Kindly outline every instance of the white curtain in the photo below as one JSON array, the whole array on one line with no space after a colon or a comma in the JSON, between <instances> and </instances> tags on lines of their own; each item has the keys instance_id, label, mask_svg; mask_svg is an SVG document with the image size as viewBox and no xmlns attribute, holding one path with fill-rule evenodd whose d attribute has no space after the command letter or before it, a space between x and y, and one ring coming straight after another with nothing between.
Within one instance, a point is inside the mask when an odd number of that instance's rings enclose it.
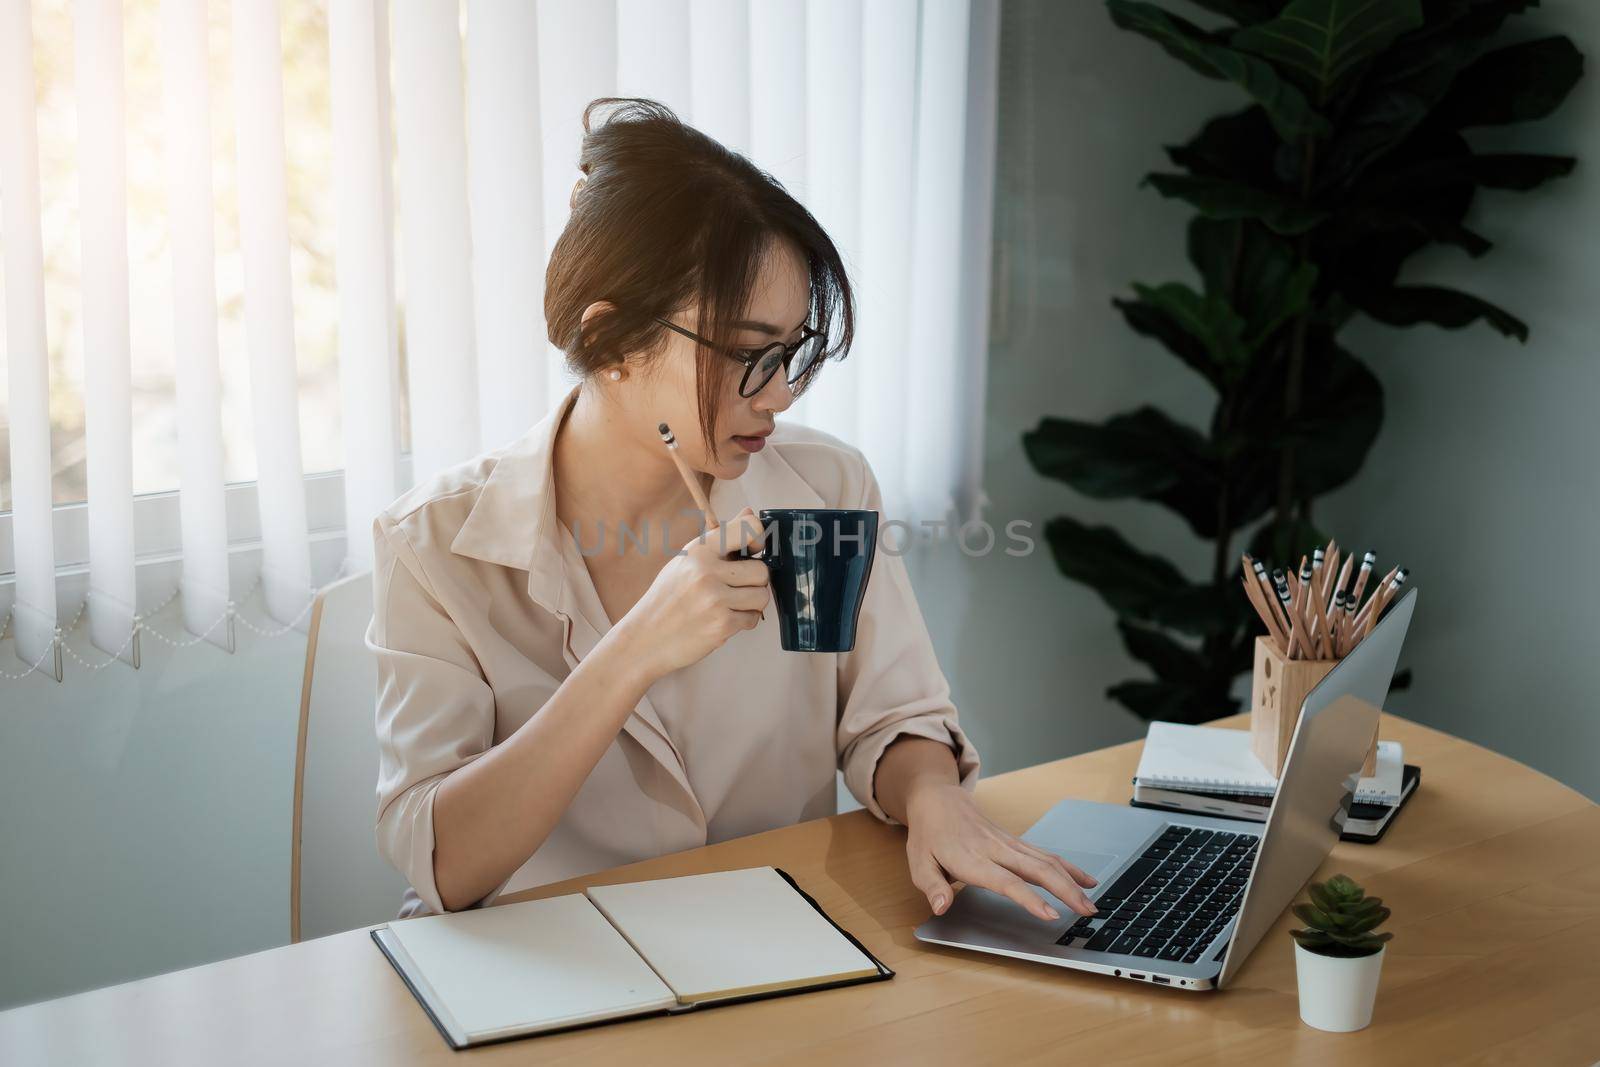
<instances>
[{"instance_id":1,"label":"white curtain","mask_svg":"<svg viewBox=\"0 0 1600 1067\"><path fill-rule=\"evenodd\" d=\"M774 175L812 210L842 250L859 294L857 346L789 414L862 447L878 473L892 519L971 518L979 508L999 0L459 0L338 0L327 6L347 566L370 565L371 517L404 487L402 394L408 403L412 482L519 435L571 385L557 352L544 341L543 265L568 215L584 106L599 95L653 96ZM89 636L105 654L134 659L139 615L133 495L121 0L74 0L89 520ZM232 0L230 10L241 250L264 606L281 623L302 621L312 580L297 388L278 0ZM225 647L234 596L222 473L206 0L161 0L161 53L172 276L185 627ZM0 211L12 476L13 634L19 659L48 671L59 647L38 161L29 0L0 0ZM401 389L400 313L407 345Z\"/></svg>"}]
</instances>

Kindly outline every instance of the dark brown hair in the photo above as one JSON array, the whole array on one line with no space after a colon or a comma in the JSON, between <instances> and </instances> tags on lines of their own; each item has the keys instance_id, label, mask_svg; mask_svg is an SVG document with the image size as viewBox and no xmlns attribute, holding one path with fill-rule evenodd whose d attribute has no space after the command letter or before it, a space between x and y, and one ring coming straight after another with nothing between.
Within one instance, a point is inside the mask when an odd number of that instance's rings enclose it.
<instances>
[{"instance_id":1,"label":"dark brown hair","mask_svg":"<svg viewBox=\"0 0 1600 1067\"><path fill-rule=\"evenodd\" d=\"M666 105L644 99L600 98L585 107L579 167L584 176L573 193L571 216L551 255L546 274L545 314L550 340L565 352L570 369L585 377L619 362L629 353L659 351L668 332L656 321L697 303L698 319L693 331L721 348L731 347L737 321L751 294L764 250L773 239L788 241L807 262L810 280L810 325L826 337L824 356L793 388L803 391L826 361L845 357L854 336L853 296L840 253L817 221L780 183L742 156L681 121ZM728 376L743 373L737 362L701 345L697 353L700 426L714 453L717 400ZM595 316L579 329L584 310L595 301L608 301L616 310Z\"/></svg>"}]
</instances>

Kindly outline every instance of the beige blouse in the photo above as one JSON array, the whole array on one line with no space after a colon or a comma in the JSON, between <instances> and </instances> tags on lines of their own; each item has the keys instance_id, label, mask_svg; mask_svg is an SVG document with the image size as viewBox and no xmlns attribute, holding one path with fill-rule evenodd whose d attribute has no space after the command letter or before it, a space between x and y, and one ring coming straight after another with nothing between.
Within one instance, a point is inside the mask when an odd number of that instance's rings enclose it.
<instances>
[{"instance_id":1,"label":"beige blouse","mask_svg":"<svg viewBox=\"0 0 1600 1067\"><path fill-rule=\"evenodd\" d=\"M980 761L959 724L902 560L879 547L852 651L838 655L781 651L775 613L698 662L662 678L647 691L542 846L476 907L509 892L836 812L835 770L872 815L893 823L873 796L873 773L884 748L904 734L951 744L963 786L974 787ZM433 876L433 803L441 780L512 734L537 711L610 627L574 537L556 516L551 457L556 426L577 395L576 390L519 441L431 478L392 504L375 520L375 613L366 638L378 664L376 730L380 753L376 832L379 851L410 881L398 917L444 910ZM881 509L880 490L861 452L819 431L782 422L739 479L715 481L709 499L724 520L745 507L837 507Z\"/></svg>"}]
</instances>

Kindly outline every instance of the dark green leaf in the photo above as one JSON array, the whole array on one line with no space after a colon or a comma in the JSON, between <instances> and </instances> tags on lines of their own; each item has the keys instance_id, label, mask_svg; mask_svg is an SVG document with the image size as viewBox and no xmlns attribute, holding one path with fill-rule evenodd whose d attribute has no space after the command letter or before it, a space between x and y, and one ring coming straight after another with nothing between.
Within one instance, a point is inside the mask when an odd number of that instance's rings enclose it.
<instances>
[{"instance_id":1,"label":"dark green leaf","mask_svg":"<svg viewBox=\"0 0 1600 1067\"><path fill-rule=\"evenodd\" d=\"M1374 929L1389 918L1391 914L1390 909L1381 907L1369 915L1355 916L1347 928L1349 933L1356 934L1364 934Z\"/></svg>"},{"instance_id":2,"label":"dark green leaf","mask_svg":"<svg viewBox=\"0 0 1600 1067\"><path fill-rule=\"evenodd\" d=\"M1484 187L1525 191L1536 187L1546 181L1570 174L1577 162L1574 157L1536 154L1507 154L1480 154L1473 156L1467 166L1468 172L1474 181Z\"/></svg>"},{"instance_id":3,"label":"dark green leaf","mask_svg":"<svg viewBox=\"0 0 1600 1067\"><path fill-rule=\"evenodd\" d=\"M1232 19L1243 26L1273 18L1286 0L1189 0L1197 6Z\"/></svg>"},{"instance_id":4,"label":"dark green leaf","mask_svg":"<svg viewBox=\"0 0 1600 1067\"><path fill-rule=\"evenodd\" d=\"M1363 888L1347 875L1340 873L1332 876L1324 883L1324 887L1336 900L1343 902L1359 899L1363 894Z\"/></svg>"},{"instance_id":5,"label":"dark green leaf","mask_svg":"<svg viewBox=\"0 0 1600 1067\"><path fill-rule=\"evenodd\" d=\"M1257 219L1280 234L1295 235L1309 231L1329 216L1326 211L1303 202L1291 195L1253 187L1224 179L1182 174L1152 173L1145 180L1165 197L1185 200L1211 219Z\"/></svg>"},{"instance_id":6,"label":"dark green leaf","mask_svg":"<svg viewBox=\"0 0 1600 1067\"><path fill-rule=\"evenodd\" d=\"M1155 5L1134 0L1106 0L1114 21L1121 28L1142 34L1193 69L1209 77L1227 79L1240 87L1266 110L1276 131L1287 141L1295 144L1328 131L1327 121L1311 109L1302 93L1289 82L1280 78L1270 63L1227 46L1217 37Z\"/></svg>"},{"instance_id":7,"label":"dark green leaf","mask_svg":"<svg viewBox=\"0 0 1600 1067\"><path fill-rule=\"evenodd\" d=\"M1196 651L1174 640L1158 630L1118 620L1117 628L1130 655L1150 667L1159 680L1194 686L1202 686L1212 673L1209 662Z\"/></svg>"},{"instance_id":8,"label":"dark green leaf","mask_svg":"<svg viewBox=\"0 0 1600 1067\"><path fill-rule=\"evenodd\" d=\"M1280 566L1287 568L1297 566L1300 559L1311 554L1316 547L1328 545L1329 537L1314 525L1294 516L1285 531L1280 531L1275 522L1269 521L1260 527L1250 541L1248 552L1270 569Z\"/></svg>"},{"instance_id":9,"label":"dark green leaf","mask_svg":"<svg viewBox=\"0 0 1600 1067\"><path fill-rule=\"evenodd\" d=\"M1329 947L1334 943L1331 937L1320 931L1291 930L1290 934L1297 943L1309 950L1315 951Z\"/></svg>"},{"instance_id":10,"label":"dark green leaf","mask_svg":"<svg viewBox=\"0 0 1600 1067\"><path fill-rule=\"evenodd\" d=\"M1370 163L1407 139L1449 92L1459 73L1482 52L1482 47L1508 16L1529 7L1536 0L1450 0L1427 7L1427 25L1399 40L1375 60L1340 119L1335 136L1319 162L1318 192L1349 185Z\"/></svg>"},{"instance_id":11,"label":"dark green leaf","mask_svg":"<svg viewBox=\"0 0 1600 1067\"><path fill-rule=\"evenodd\" d=\"M1185 519L1198 536L1216 536L1220 487L1218 463L1210 443L1199 433L1174 421L1158 410L1148 407L1114 417L1102 425L1048 417L1022 439L1026 456L1041 474L1067 482L1083 494L1111 500L1133 496L1166 506ZM1257 500L1260 484L1241 476L1230 480L1229 497L1232 513L1242 514L1265 503ZM1216 626L1215 612L1201 612L1199 621L1191 604L1173 603L1172 625L1190 632L1211 632Z\"/></svg>"},{"instance_id":12,"label":"dark green leaf","mask_svg":"<svg viewBox=\"0 0 1600 1067\"><path fill-rule=\"evenodd\" d=\"M1358 918L1364 917L1379 911L1382 907L1381 899L1372 897L1364 897L1356 900L1342 901L1339 906L1339 912Z\"/></svg>"},{"instance_id":13,"label":"dark green leaf","mask_svg":"<svg viewBox=\"0 0 1600 1067\"><path fill-rule=\"evenodd\" d=\"M1332 99L1362 65L1403 34L1422 24L1423 16L1419 0L1292 0L1275 19L1237 31L1229 40L1234 46L1272 60L1280 69L1290 70L1319 104Z\"/></svg>"},{"instance_id":14,"label":"dark green leaf","mask_svg":"<svg viewBox=\"0 0 1600 1067\"><path fill-rule=\"evenodd\" d=\"M1171 563L1160 557L1140 552L1115 530L1104 526L1089 527L1068 516L1060 516L1047 522L1045 536L1058 567L1065 575L1094 589L1117 615L1138 618L1147 617L1152 605L1159 603L1186 584L1184 577Z\"/></svg>"},{"instance_id":15,"label":"dark green leaf","mask_svg":"<svg viewBox=\"0 0 1600 1067\"><path fill-rule=\"evenodd\" d=\"M1249 186L1268 187L1276 180L1275 161L1279 143L1267 115L1261 107L1255 105L1238 112L1216 117L1206 122L1198 134L1182 145L1167 146L1165 150L1173 164L1198 176L1230 179Z\"/></svg>"},{"instance_id":16,"label":"dark green leaf","mask_svg":"<svg viewBox=\"0 0 1600 1067\"><path fill-rule=\"evenodd\" d=\"M1290 244L1259 225L1243 220L1219 221L1200 216L1191 221L1188 233L1188 255L1204 278L1208 296L1216 295L1228 301L1245 320L1244 348L1253 353L1259 349L1279 327L1306 308L1317 277L1315 265L1300 260Z\"/></svg>"},{"instance_id":17,"label":"dark green leaf","mask_svg":"<svg viewBox=\"0 0 1600 1067\"><path fill-rule=\"evenodd\" d=\"M1208 688L1204 689L1161 681L1131 680L1109 687L1106 694L1145 720L1179 722L1193 724L1204 722L1230 714L1237 708L1238 702L1227 695L1226 689Z\"/></svg>"},{"instance_id":18,"label":"dark green leaf","mask_svg":"<svg viewBox=\"0 0 1600 1067\"><path fill-rule=\"evenodd\" d=\"M1265 505L1276 500L1279 468L1285 451L1292 448L1291 501L1318 496L1349 481L1360 468L1383 420L1383 388L1369 368L1336 344L1326 327L1312 326L1307 333L1301 372L1301 403L1294 417L1285 416L1288 365L1285 359L1262 368L1241 384L1230 428L1216 441L1224 456L1235 456L1244 476L1265 482ZM1239 511L1239 524L1248 524L1259 515Z\"/></svg>"},{"instance_id":19,"label":"dark green leaf","mask_svg":"<svg viewBox=\"0 0 1600 1067\"><path fill-rule=\"evenodd\" d=\"M1555 36L1511 45L1483 55L1459 74L1437 112L1438 120L1455 128L1509 124L1540 119L1555 111L1582 75L1585 57L1565 36Z\"/></svg>"},{"instance_id":20,"label":"dark green leaf","mask_svg":"<svg viewBox=\"0 0 1600 1067\"><path fill-rule=\"evenodd\" d=\"M1472 150L1459 134L1426 126L1374 165L1343 196L1338 218L1314 231L1312 255L1321 268L1320 284L1343 295L1349 304L1360 305L1354 294L1394 285L1407 258L1439 239L1456 244L1479 255L1490 245L1463 225L1478 187L1467 172Z\"/></svg>"},{"instance_id":21,"label":"dark green leaf","mask_svg":"<svg viewBox=\"0 0 1600 1067\"><path fill-rule=\"evenodd\" d=\"M1336 910L1339 897L1322 883L1311 882L1308 887L1308 893L1315 905L1325 914Z\"/></svg>"},{"instance_id":22,"label":"dark green leaf","mask_svg":"<svg viewBox=\"0 0 1600 1067\"><path fill-rule=\"evenodd\" d=\"M1204 344L1188 332L1164 310L1142 301L1113 298L1113 303L1136 332L1159 341L1183 362L1216 386L1221 386L1221 370L1212 361Z\"/></svg>"},{"instance_id":23,"label":"dark green leaf","mask_svg":"<svg viewBox=\"0 0 1600 1067\"><path fill-rule=\"evenodd\" d=\"M1456 290L1434 286L1395 286L1388 289L1360 294L1354 298L1361 309L1379 321L1396 326L1409 326L1425 321L1448 329L1457 329L1482 319L1502 334L1526 342L1528 335L1528 326L1510 313L1478 297Z\"/></svg>"},{"instance_id":24,"label":"dark green leaf","mask_svg":"<svg viewBox=\"0 0 1600 1067\"><path fill-rule=\"evenodd\" d=\"M1243 598L1230 595L1237 587L1237 581L1227 584L1227 592L1221 595L1211 584L1190 584L1174 590L1168 598L1152 604L1148 613L1149 621L1170 629L1199 637L1233 631L1246 623L1251 609Z\"/></svg>"},{"instance_id":25,"label":"dark green leaf","mask_svg":"<svg viewBox=\"0 0 1600 1067\"><path fill-rule=\"evenodd\" d=\"M1331 335L1312 330L1304 374L1303 403L1297 415L1286 423L1282 442L1294 448L1293 496L1297 499L1318 497L1349 482L1358 473L1382 426L1384 409L1383 387L1368 366L1333 343Z\"/></svg>"},{"instance_id":26,"label":"dark green leaf","mask_svg":"<svg viewBox=\"0 0 1600 1067\"><path fill-rule=\"evenodd\" d=\"M1135 284L1134 289L1144 302L1160 309L1203 345L1211 362L1219 369L1220 375L1225 381L1236 379L1246 368L1248 353L1244 339L1245 323L1221 295L1203 295L1180 283L1168 283L1154 288Z\"/></svg>"},{"instance_id":27,"label":"dark green leaf","mask_svg":"<svg viewBox=\"0 0 1600 1067\"><path fill-rule=\"evenodd\" d=\"M1310 927L1314 929L1325 929L1332 925L1332 919L1324 912L1312 905L1303 903L1295 903L1292 907L1294 914Z\"/></svg>"},{"instance_id":28,"label":"dark green leaf","mask_svg":"<svg viewBox=\"0 0 1600 1067\"><path fill-rule=\"evenodd\" d=\"M1412 230L1434 241L1456 245L1475 257L1488 251L1492 244L1463 224L1477 187L1472 171L1473 156L1469 145L1459 133L1427 127L1366 174L1361 181L1347 191L1337 225L1357 233Z\"/></svg>"},{"instance_id":29,"label":"dark green leaf","mask_svg":"<svg viewBox=\"0 0 1600 1067\"><path fill-rule=\"evenodd\" d=\"M1065 482L1086 495L1107 500L1133 496L1153 498L1187 477L1207 477L1206 439L1193 430L1176 423L1154 408L1147 407L1110 419L1103 425L1052 417L1045 417L1035 429L1023 435L1024 451L1036 470L1045 475Z\"/></svg>"}]
</instances>

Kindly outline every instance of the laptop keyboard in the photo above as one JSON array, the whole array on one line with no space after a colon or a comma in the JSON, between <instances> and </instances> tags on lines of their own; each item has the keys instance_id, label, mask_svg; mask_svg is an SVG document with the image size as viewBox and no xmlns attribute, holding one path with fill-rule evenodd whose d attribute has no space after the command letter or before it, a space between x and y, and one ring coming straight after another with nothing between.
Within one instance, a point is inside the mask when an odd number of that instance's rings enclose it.
<instances>
[{"instance_id":1,"label":"laptop keyboard","mask_svg":"<svg viewBox=\"0 0 1600 1067\"><path fill-rule=\"evenodd\" d=\"M1258 836L1171 825L1096 901L1098 915L1081 917L1056 943L1061 945L1194 964L1237 912L1259 841Z\"/></svg>"}]
</instances>

